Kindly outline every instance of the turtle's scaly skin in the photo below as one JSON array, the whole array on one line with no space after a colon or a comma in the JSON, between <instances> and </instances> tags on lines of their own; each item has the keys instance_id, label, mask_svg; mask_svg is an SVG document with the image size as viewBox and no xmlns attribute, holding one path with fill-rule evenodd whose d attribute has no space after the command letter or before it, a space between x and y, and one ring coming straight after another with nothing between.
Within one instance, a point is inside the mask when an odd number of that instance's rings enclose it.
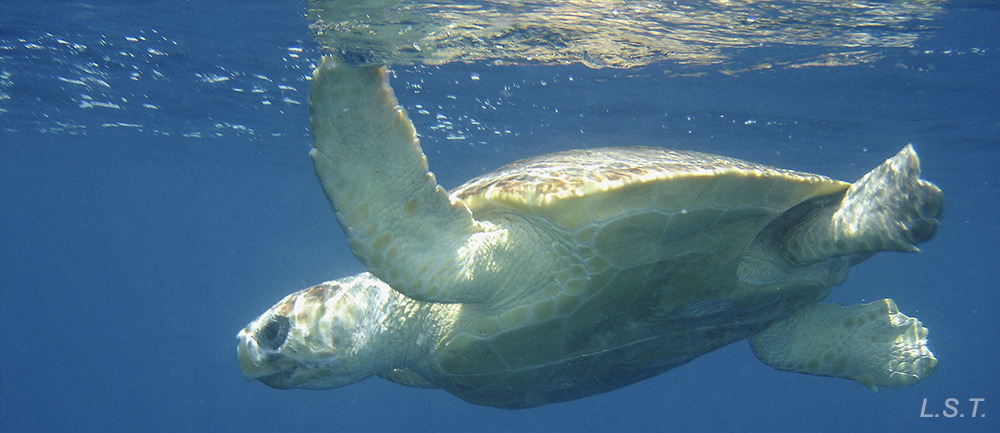
<instances>
[{"instance_id":1,"label":"turtle's scaly skin","mask_svg":"<svg viewBox=\"0 0 1000 433\"><path fill-rule=\"evenodd\" d=\"M356 256L372 272L324 284L287 297L240 332L239 356L244 375L276 387L331 388L378 375L405 385L442 388L472 403L508 408L521 408L574 399L618 388L668 370L731 342L749 337L759 358L779 369L852 378L870 387L910 385L931 373L937 361L926 347L926 331L917 320L899 314L891 300L869 306L814 305L845 279L850 266L884 249L915 251L913 244L928 239L936 229L942 193L919 177L919 162L910 146L855 184L708 154L641 147L567 151L520 161L445 193L429 172L412 126L392 96L384 69L353 69L328 59L316 72L311 100L316 170Z\"/></svg>"}]
</instances>

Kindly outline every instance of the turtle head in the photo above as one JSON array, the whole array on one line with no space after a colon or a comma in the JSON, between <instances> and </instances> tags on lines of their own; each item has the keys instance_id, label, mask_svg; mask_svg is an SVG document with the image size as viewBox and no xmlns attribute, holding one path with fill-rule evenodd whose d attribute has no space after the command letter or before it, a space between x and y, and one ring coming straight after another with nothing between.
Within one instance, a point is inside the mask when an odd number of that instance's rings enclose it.
<instances>
[{"instance_id":1,"label":"turtle head","mask_svg":"<svg viewBox=\"0 0 1000 433\"><path fill-rule=\"evenodd\" d=\"M380 356L371 354L377 351L378 335L374 335L379 326L370 326L382 309L373 304L385 299L380 293L392 289L369 274L361 274L356 276L324 283L287 296L243 329L238 335L238 357L241 370L248 380L256 380L275 388L330 389L357 382L379 372Z\"/></svg>"}]
</instances>

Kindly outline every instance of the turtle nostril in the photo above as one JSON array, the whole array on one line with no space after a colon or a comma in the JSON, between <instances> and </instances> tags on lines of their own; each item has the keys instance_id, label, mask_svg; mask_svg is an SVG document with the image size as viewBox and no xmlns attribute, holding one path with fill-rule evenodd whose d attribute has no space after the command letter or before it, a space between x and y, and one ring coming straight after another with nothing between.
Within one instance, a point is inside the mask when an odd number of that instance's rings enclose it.
<instances>
[{"instance_id":1,"label":"turtle nostril","mask_svg":"<svg viewBox=\"0 0 1000 433\"><path fill-rule=\"evenodd\" d=\"M286 340L290 326L290 322L288 318L284 316L274 316L255 334L254 338L261 346L266 347L272 350L277 350Z\"/></svg>"}]
</instances>

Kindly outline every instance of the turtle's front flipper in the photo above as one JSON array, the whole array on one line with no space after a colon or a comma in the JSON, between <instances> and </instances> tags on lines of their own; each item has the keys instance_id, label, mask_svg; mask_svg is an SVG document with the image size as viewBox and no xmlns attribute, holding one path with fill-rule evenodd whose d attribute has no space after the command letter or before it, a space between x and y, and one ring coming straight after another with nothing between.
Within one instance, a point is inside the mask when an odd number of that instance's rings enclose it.
<instances>
[{"instance_id":1,"label":"turtle's front flipper","mask_svg":"<svg viewBox=\"0 0 1000 433\"><path fill-rule=\"evenodd\" d=\"M926 345L927 330L920 321L900 313L891 298L876 302L848 307L838 304L817 304L804 308L792 316L776 323L750 339L751 345L757 357L776 369L816 375L841 377L854 380L875 390L880 386L896 388L913 384L929 376L935 369L937 361Z\"/></svg>"},{"instance_id":2,"label":"turtle's front flipper","mask_svg":"<svg viewBox=\"0 0 1000 433\"><path fill-rule=\"evenodd\" d=\"M311 124L314 138L312 156L318 177L348 237L352 251L368 270L400 292L415 299L438 302L478 302L490 297L481 288L469 286L474 274L469 269L470 257L462 256L463 252L488 250L475 242L490 243L489 230L475 221L464 203L452 200L429 171L413 126L388 85L388 72L384 67L353 68L332 57L325 57L315 72L310 95Z\"/></svg>"}]
</instances>

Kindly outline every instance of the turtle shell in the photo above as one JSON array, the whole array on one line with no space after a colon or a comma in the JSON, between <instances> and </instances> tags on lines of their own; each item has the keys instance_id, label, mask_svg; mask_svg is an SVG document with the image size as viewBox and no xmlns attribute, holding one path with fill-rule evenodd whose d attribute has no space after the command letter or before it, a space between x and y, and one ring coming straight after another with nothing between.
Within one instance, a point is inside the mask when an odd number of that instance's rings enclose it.
<instances>
[{"instance_id":1,"label":"turtle shell","mask_svg":"<svg viewBox=\"0 0 1000 433\"><path fill-rule=\"evenodd\" d=\"M464 304L453 329L426 365L436 384L471 402L509 408L529 407L610 390L660 373L731 342L740 340L824 295L829 286L814 290L762 291L739 284L735 270L744 251L762 229L784 211L811 198L843 193L851 185L822 176L774 168L721 156L656 148L635 147L568 151L522 160L458 187L451 196L464 202L480 222L518 216L541 232L555 233L564 250L557 263L539 264L540 269L556 268L555 276L545 288L503 306L480 307Z\"/></svg>"},{"instance_id":2,"label":"turtle shell","mask_svg":"<svg viewBox=\"0 0 1000 433\"><path fill-rule=\"evenodd\" d=\"M646 147L621 147L560 152L517 161L489 174L472 180L453 190L452 196L465 202L477 219L489 219L489 214L507 211L535 217L572 234L579 244L591 244L611 263L624 266L662 256L697 251L711 251L723 261L734 257L777 215L795 205L811 198L844 192L851 184L818 175L776 168L711 154Z\"/></svg>"}]
</instances>

